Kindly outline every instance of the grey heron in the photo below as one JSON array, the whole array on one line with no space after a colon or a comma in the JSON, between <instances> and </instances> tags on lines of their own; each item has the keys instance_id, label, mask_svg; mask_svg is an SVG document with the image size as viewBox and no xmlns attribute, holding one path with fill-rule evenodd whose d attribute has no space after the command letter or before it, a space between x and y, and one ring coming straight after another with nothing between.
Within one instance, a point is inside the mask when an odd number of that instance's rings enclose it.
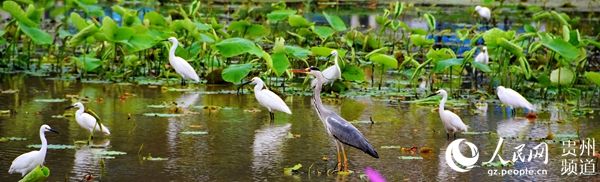
<instances>
[{"instance_id":1,"label":"grey heron","mask_svg":"<svg viewBox=\"0 0 600 182\"><path fill-rule=\"evenodd\" d=\"M341 168L340 147L344 160L344 168L343 172L348 172L347 166L348 164L343 144L359 149L371 156L375 158L379 158L378 154L370 143L357 128L334 112L326 109L322 103L320 95L323 83L323 76L319 69L315 67L312 67L300 70L293 70L294 73L305 73L314 76L317 81L314 91L313 100L315 109L326 130L330 136L334 138L336 143L338 162L337 167L338 173Z\"/></svg>"}]
</instances>

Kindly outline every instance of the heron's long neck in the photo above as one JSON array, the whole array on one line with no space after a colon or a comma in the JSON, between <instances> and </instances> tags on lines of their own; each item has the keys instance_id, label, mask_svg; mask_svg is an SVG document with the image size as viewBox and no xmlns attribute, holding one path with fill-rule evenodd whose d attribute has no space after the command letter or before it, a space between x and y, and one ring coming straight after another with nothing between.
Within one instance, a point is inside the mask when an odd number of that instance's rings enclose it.
<instances>
[{"instance_id":1,"label":"heron's long neck","mask_svg":"<svg viewBox=\"0 0 600 182\"><path fill-rule=\"evenodd\" d=\"M85 110L84 107L80 107L76 112L76 116L79 115L83 114Z\"/></svg>"},{"instance_id":2,"label":"heron's long neck","mask_svg":"<svg viewBox=\"0 0 600 182\"><path fill-rule=\"evenodd\" d=\"M316 74L318 75L315 75L318 84L316 86L314 90L313 96L314 100L314 104L316 109L319 116L320 117L321 117L321 113L326 110L323 106L322 101L320 96L321 88L322 90L323 76L320 74Z\"/></svg>"},{"instance_id":3,"label":"heron's long neck","mask_svg":"<svg viewBox=\"0 0 600 182\"><path fill-rule=\"evenodd\" d=\"M444 107L445 103L447 100L447 94L445 94L444 93L443 98L440 102L439 107L439 111L441 114L444 110Z\"/></svg>"},{"instance_id":4,"label":"heron's long neck","mask_svg":"<svg viewBox=\"0 0 600 182\"><path fill-rule=\"evenodd\" d=\"M173 44L169 51L169 56L171 57L175 57L175 52L178 46L178 42L173 42Z\"/></svg>"},{"instance_id":5,"label":"heron's long neck","mask_svg":"<svg viewBox=\"0 0 600 182\"><path fill-rule=\"evenodd\" d=\"M262 88L263 88L264 84L263 82L257 82L257 83L254 88L254 91L255 95L261 92Z\"/></svg>"},{"instance_id":6,"label":"heron's long neck","mask_svg":"<svg viewBox=\"0 0 600 182\"><path fill-rule=\"evenodd\" d=\"M44 129L40 129L40 137L42 144L39 155L42 155L40 156L45 157L47 150L47 141L45 137Z\"/></svg>"},{"instance_id":7,"label":"heron's long neck","mask_svg":"<svg viewBox=\"0 0 600 182\"><path fill-rule=\"evenodd\" d=\"M339 74L340 72L341 74L341 70L340 67L338 63L338 56L336 55L334 59L334 63ZM334 79L339 79L337 78L336 78Z\"/></svg>"}]
</instances>

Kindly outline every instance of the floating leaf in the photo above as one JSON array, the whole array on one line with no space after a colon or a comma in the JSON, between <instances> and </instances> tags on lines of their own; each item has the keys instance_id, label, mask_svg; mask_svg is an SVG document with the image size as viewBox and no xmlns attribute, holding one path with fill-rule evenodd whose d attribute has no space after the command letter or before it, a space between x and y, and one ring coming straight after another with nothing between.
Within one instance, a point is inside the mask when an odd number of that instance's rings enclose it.
<instances>
[{"instance_id":1,"label":"floating leaf","mask_svg":"<svg viewBox=\"0 0 600 182\"><path fill-rule=\"evenodd\" d=\"M381 146L382 149L399 149L403 147L400 146Z\"/></svg>"},{"instance_id":2,"label":"floating leaf","mask_svg":"<svg viewBox=\"0 0 600 182\"><path fill-rule=\"evenodd\" d=\"M27 140L26 138L14 137L1 137L0 140L0 142L13 141L18 141Z\"/></svg>"},{"instance_id":3,"label":"floating leaf","mask_svg":"<svg viewBox=\"0 0 600 182\"><path fill-rule=\"evenodd\" d=\"M64 102L69 100L61 98L57 98L55 99L36 99L33 101L38 102Z\"/></svg>"},{"instance_id":4,"label":"floating leaf","mask_svg":"<svg viewBox=\"0 0 600 182\"><path fill-rule=\"evenodd\" d=\"M182 131L184 132L180 132L180 134L191 135L205 135L209 133L205 131Z\"/></svg>"},{"instance_id":5,"label":"floating leaf","mask_svg":"<svg viewBox=\"0 0 600 182\"><path fill-rule=\"evenodd\" d=\"M302 166L301 164L298 164L293 167L291 168L284 168L284 174L287 175L292 175L293 173L298 171Z\"/></svg>"},{"instance_id":6,"label":"floating leaf","mask_svg":"<svg viewBox=\"0 0 600 182\"><path fill-rule=\"evenodd\" d=\"M487 134L490 134L490 132L480 132L472 131L468 131L466 132L461 132L461 134L470 135Z\"/></svg>"},{"instance_id":7,"label":"floating leaf","mask_svg":"<svg viewBox=\"0 0 600 182\"><path fill-rule=\"evenodd\" d=\"M142 115L147 116L162 117L181 117L186 115L183 114L174 114L158 113L145 113Z\"/></svg>"},{"instance_id":8,"label":"floating leaf","mask_svg":"<svg viewBox=\"0 0 600 182\"><path fill-rule=\"evenodd\" d=\"M280 21L284 20L289 17L289 16L297 13L297 11L295 10L275 10L268 14L267 13L267 18L272 21Z\"/></svg>"},{"instance_id":9,"label":"floating leaf","mask_svg":"<svg viewBox=\"0 0 600 182\"><path fill-rule=\"evenodd\" d=\"M38 28L27 26L26 24L22 23L19 20L18 24L22 31L36 43L42 45L48 44L52 44L53 43L53 39L51 35L44 31Z\"/></svg>"},{"instance_id":10,"label":"floating leaf","mask_svg":"<svg viewBox=\"0 0 600 182\"><path fill-rule=\"evenodd\" d=\"M143 160L152 161L164 161L169 159L167 158L155 157L149 156L147 157L143 157Z\"/></svg>"},{"instance_id":11,"label":"floating leaf","mask_svg":"<svg viewBox=\"0 0 600 182\"><path fill-rule=\"evenodd\" d=\"M222 71L222 77L225 81L233 83L238 83L245 77L249 74L253 66L252 65L254 64L250 63L246 63L248 64L234 64L230 65Z\"/></svg>"},{"instance_id":12,"label":"floating leaf","mask_svg":"<svg viewBox=\"0 0 600 182\"><path fill-rule=\"evenodd\" d=\"M95 155L124 155L128 153L125 152L117 151L113 151L99 150L92 150L91 153Z\"/></svg>"},{"instance_id":13,"label":"floating leaf","mask_svg":"<svg viewBox=\"0 0 600 182\"><path fill-rule=\"evenodd\" d=\"M230 57L239 55L248 52L255 55L259 57L262 57L262 50L255 45L255 43L247 39L243 38L239 38L235 37L237 38L232 38L226 39L216 44L217 49L218 49L222 56L226 57Z\"/></svg>"},{"instance_id":14,"label":"floating leaf","mask_svg":"<svg viewBox=\"0 0 600 182\"><path fill-rule=\"evenodd\" d=\"M76 149L76 146L72 145L68 145L52 144L48 144L47 147L49 149ZM30 148L34 148L39 149L41 148L41 144L37 144L33 145L29 145L26 147Z\"/></svg>"},{"instance_id":15,"label":"floating leaf","mask_svg":"<svg viewBox=\"0 0 600 182\"><path fill-rule=\"evenodd\" d=\"M424 158L420 156L400 156L397 158L404 160L421 160Z\"/></svg>"},{"instance_id":16,"label":"floating leaf","mask_svg":"<svg viewBox=\"0 0 600 182\"><path fill-rule=\"evenodd\" d=\"M313 47L312 46L311 51L314 55L325 56L329 56L333 50L337 50L335 49L334 49L326 47ZM347 50L337 49L338 55L340 57L345 57Z\"/></svg>"},{"instance_id":17,"label":"floating leaf","mask_svg":"<svg viewBox=\"0 0 600 182\"><path fill-rule=\"evenodd\" d=\"M339 32L340 31L344 31L346 30L346 26L342 19L336 15L330 15L325 12L323 12L323 14L330 26L334 29Z\"/></svg>"}]
</instances>

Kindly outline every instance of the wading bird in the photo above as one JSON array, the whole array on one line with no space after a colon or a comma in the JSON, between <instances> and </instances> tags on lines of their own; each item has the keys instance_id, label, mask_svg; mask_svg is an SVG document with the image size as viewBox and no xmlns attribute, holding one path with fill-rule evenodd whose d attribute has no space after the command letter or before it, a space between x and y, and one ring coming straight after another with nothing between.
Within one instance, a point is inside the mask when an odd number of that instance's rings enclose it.
<instances>
[{"instance_id":1,"label":"wading bird","mask_svg":"<svg viewBox=\"0 0 600 182\"><path fill-rule=\"evenodd\" d=\"M187 61L180 57L174 55L179 43L177 39L175 37L171 37L164 41L168 41L173 44L169 52L169 62L170 64L176 72L177 73L181 76L181 86L185 86L186 84L185 79L190 79L199 82L200 80L198 75L194 69Z\"/></svg>"},{"instance_id":2,"label":"wading bird","mask_svg":"<svg viewBox=\"0 0 600 182\"><path fill-rule=\"evenodd\" d=\"M332 50L331 54L328 57L334 56L334 65L331 66L325 69L322 73L322 74L324 78L323 84L328 84L331 86L332 86L336 79L341 79L341 70L338 63L338 53L336 50ZM318 80L314 79L311 84L312 87L315 87L317 85L317 81Z\"/></svg>"},{"instance_id":3,"label":"wading bird","mask_svg":"<svg viewBox=\"0 0 600 182\"><path fill-rule=\"evenodd\" d=\"M475 57L474 61L477 62L485 64L488 64L489 62L489 58L486 45L485 47L484 45L482 48L482 51ZM475 74L475 67L474 66L472 71L474 76Z\"/></svg>"},{"instance_id":4,"label":"wading bird","mask_svg":"<svg viewBox=\"0 0 600 182\"><path fill-rule=\"evenodd\" d=\"M442 95L443 97L439 105L439 114L442 121L445 127L445 129L447 133L447 139L449 139L450 133L453 133L454 137L455 140L456 138L456 133L458 132L467 131L467 127L463 122L459 116L452 112L448 110L444 110L444 105L447 100L447 92L442 89L428 96L429 97L437 95Z\"/></svg>"},{"instance_id":5,"label":"wading bird","mask_svg":"<svg viewBox=\"0 0 600 182\"><path fill-rule=\"evenodd\" d=\"M39 166L43 166L47 150L47 141L45 137L45 132L51 131L58 134L59 132L53 129L49 126L44 124L40 128L39 133L42 144L40 151L32 151L21 155L14 159L10 168L8 172L11 174L15 172L21 173L23 177L32 170Z\"/></svg>"},{"instance_id":6,"label":"wading bird","mask_svg":"<svg viewBox=\"0 0 600 182\"><path fill-rule=\"evenodd\" d=\"M255 83L254 92L256 100L260 103L258 104L260 104L268 109L270 113L270 122L274 121L274 114L273 110L275 110L283 112L288 114L292 114L291 110L289 108L281 98L271 91L267 89L262 89L264 85L264 83L260 78L256 77L255 77L251 79L253 80L247 82L242 85L244 85L252 83Z\"/></svg>"},{"instance_id":7,"label":"wading bird","mask_svg":"<svg viewBox=\"0 0 600 182\"><path fill-rule=\"evenodd\" d=\"M502 86L498 86L497 89L497 94L500 101L511 109L511 115L514 117L516 114L515 108L526 108L530 110L531 112L535 112L535 109L533 105L522 96L522 95L515 91L509 88L506 88Z\"/></svg>"},{"instance_id":8,"label":"wading bird","mask_svg":"<svg viewBox=\"0 0 600 182\"><path fill-rule=\"evenodd\" d=\"M491 17L491 12L489 8L480 6L479 5L475 7L475 11L477 11L477 12L481 18L486 19L484 20L489 21Z\"/></svg>"},{"instance_id":9,"label":"wading bird","mask_svg":"<svg viewBox=\"0 0 600 182\"><path fill-rule=\"evenodd\" d=\"M379 158L378 154L373 147L357 128L334 112L326 109L322 103L320 95L323 83L323 76L317 67L311 67L301 70L293 70L294 73L305 73L314 76L317 81L313 96L314 107L326 130L331 137L335 139L337 151L338 163L337 167L338 173L341 169L340 147L341 149L344 161L344 168L343 172L348 172L348 163L343 144L359 149L375 158Z\"/></svg>"},{"instance_id":10,"label":"wading bird","mask_svg":"<svg viewBox=\"0 0 600 182\"><path fill-rule=\"evenodd\" d=\"M108 128L103 125L100 121L95 114L88 110L86 110L81 102L77 102L72 105L64 109L68 109L76 107L78 109L75 114L75 117L78 124L82 127L90 132L90 138L92 138L93 131L103 132L106 135L110 135L110 132Z\"/></svg>"}]
</instances>

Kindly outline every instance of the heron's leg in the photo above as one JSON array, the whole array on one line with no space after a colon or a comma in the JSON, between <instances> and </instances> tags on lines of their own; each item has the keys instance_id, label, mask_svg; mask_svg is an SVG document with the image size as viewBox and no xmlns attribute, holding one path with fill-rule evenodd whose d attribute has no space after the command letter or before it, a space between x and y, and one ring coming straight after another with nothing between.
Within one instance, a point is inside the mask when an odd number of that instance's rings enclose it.
<instances>
[{"instance_id":1,"label":"heron's leg","mask_svg":"<svg viewBox=\"0 0 600 182\"><path fill-rule=\"evenodd\" d=\"M339 145L340 145L342 149L342 153L344 162L344 172L348 172L348 171L347 167L348 163L344 148L343 144L340 143Z\"/></svg>"},{"instance_id":2,"label":"heron's leg","mask_svg":"<svg viewBox=\"0 0 600 182\"><path fill-rule=\"evenodd\" d=\"M456 132L454 132L453 135L454 135L454 139L456 139Z\"/></svg>"},{"instance_id":3,"label":"heron's leg","mask_svg":"<svg viewBox=\"0 0 600 182\"><path fill-rule=\"evenodd\" d=\"M447 131L447 140L449 140L449 133Z\"/></svg>"},{"instance_id":4,"label":"heron's leg","mask_svg":"<svg viewBox=\"0 0 600 182\"><path fill-rule=\"evenodd\" d=\"M272 111L268 113L270 113L270 121L273 122L274 120L274 113Z\"/></svg>"},{"instance_id":5,"label":"heron's leg","mask_svg":"<svg viewBox=\"0 0 600 182\"><path fill-rule=\"evenodd\" d=\"M340 149L340 145L338 141L336 139L337 158L337 162L338 160L337 167L337 168L338 173L341 169L341 164Z\"/></svg>"}]
</instances>

